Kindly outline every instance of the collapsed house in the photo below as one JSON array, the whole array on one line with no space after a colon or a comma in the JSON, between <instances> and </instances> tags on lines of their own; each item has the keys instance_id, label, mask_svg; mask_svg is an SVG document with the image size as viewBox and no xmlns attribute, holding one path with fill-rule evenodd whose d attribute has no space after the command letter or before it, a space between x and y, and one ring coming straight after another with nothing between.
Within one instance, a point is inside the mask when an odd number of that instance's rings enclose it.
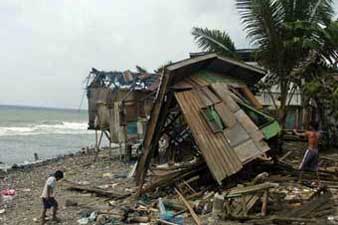
<instances>
[{"instance_id":1,"label":"collapsed house","mask_svg":"<svg viewBox=\"0 0 338 225\"><path fill-rule=\"evenodd\" d=\"M215 54L210 54L187 59L167 66L162 73L161 81L151 113L143 143L143 152L138 162L136 178L140 188L140 193L153 188L142 189L147 172L155 158L161 158L160 161L175 162L186 162L200 156L206 164L214 180L221 184L224 179L239 172L246 164L260 157L266 157L265 153L270 149L266 141L276 136L280 131L279 124L272 118L259 111L262 107L251 91L256 83L265 75L265 71L241 62L219 56ZM167 178L174 180L178 176L165 174ZM161 180L149 185L162 184ZM201 167L199 163L195 168Z\"/></svg>"},{"instance_id":2,"label":"collapsed house","mask_svg":"<svg viewBox=\"0 0 338 225\"><path fill-rule=\"evenodd\" d=\"M134 143L140 141L143 137L147 119L151 110L153 101L159 81L159 77L157 74L144 72L142 73L136 73L128 71L122 72L113 71L111 72L100 71L93 68L88 77L87 82L88 109L89 117L88 129L97 131L101 131L100 137L96 136L96 147L99 148L104 133L110 143Z\"/></svg>"}]
</instances>

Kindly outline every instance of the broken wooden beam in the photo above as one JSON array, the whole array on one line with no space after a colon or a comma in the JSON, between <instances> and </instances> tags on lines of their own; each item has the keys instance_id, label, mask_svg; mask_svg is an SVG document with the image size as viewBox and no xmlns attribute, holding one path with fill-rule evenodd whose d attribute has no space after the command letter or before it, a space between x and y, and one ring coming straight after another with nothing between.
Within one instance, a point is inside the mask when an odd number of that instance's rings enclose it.
<instances>
[{"instance_id":1,"label":"broken wooden beam","mask_svg":"<svg viewBox=\"0 0 338 225\"><path fill-rule=\"evenodd\" d=\"M245 187L235 188L234 188L226 193L225 196L225 198L229 198L238 197L244 194L247 194L257 192L262 192L270 188L278 187L279 185L276 183L271 183L268 182L260 184Z\"/></svg>"},{"instance_id":2,"label":"broken wooden beam","mask_svg":"<svg viewBox=\"0 0 338 225\"><path fill-rule=\"evenodd\" d=\"M200 219L199 218L193 209L190 205L189 203L179 191L175 188L175 191L178 195L181 200L187 208L190 214L191 214L194 221L196 225L201 225Z\"/></svg>"},{"instance_id":3,"label":"broken wooden beam","mask_svg":"<svg viewBox=\"0 0 338 225\"><path fill-rule=\"evenodd\" d=\"M96 194L96 195L110 198L115 199L122 199L127 197L131 195L130 193L122 193L114 191L107 191L100 188L87 185L83 185L68 181L64 181L63 183L68 189L78 191L82 191Z\"/></svg>"}]
</instances>

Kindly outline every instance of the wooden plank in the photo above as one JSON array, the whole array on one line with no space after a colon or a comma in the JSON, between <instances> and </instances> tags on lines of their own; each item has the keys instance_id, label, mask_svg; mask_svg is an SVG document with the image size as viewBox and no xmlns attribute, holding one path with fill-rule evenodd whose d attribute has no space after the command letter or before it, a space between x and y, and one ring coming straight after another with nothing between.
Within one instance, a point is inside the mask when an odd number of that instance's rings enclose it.
<instances>
[{"instance_id":1,"label":"wooden plank","mask_svg":"<svg viewBox=\"0 0 338 225\"><path fill-rule=\"evenodd\" d=\"M225 138L226 136L229 141L231 146L234 147L235 147L244 142L250 139L250 137L243 127L242 127L240 123L237 122L233 127L225 129L224 132Z\"/></svg>"},{"instance_id":2,"label":"wooden plank","mask_svg":"<svg viewBox=\"0 0 338 225\"><path fill-rule=\"evenodd\" d=\"M175 90L186 90L191 89L194 87L186 80L182 80L184 81L181 81L172 86L171 88Z\"/></svg>"},{"instance_id":3,"label":"wooden plank","mask_svg":"<svg viewBox=\"0 0 338 225\"><path fill-rule=\"evenodd\" d=\"M203 108L214 105L214 102L206 96L202 90L203 89L195 89L196 93L199 97L201 100L203 104L202 106Z\"/></svg>"},{"instance_id":4,"label":"wooden plank","mask_svg":"<svg viewBox=\"0 0 338 225\"><path fill-rule=\"evenodd\" d=\"M204 80L205 79L202 79L197 76L194 76L194 75L189 78L189 79L196 84L198 84L200 86L208 86L209 84L209 82Z\"/></svg>"},{"instance_id":5,"label":"wooden plank","mask_svg":"<svg viewBox=\"0 0 338 225\"><path fill-rule=\"evenodd\" d=\"M259 195L255 194L253 195L248 195L246 198L246 207L248 213L250 210L260 198ZM243 210L241 206L242 205L238 205L235 209L232 214L235 215L239 215L241 214Z\"/></svg>"},{"instance_id":6,"label":"wooden plank","mask_svg":"<svg viewBox=\"0 0 338 225\"><path fill-rule=\"evenodd\" d=\"M266 192L265 190L262 198L262 202L261 213L262 216L266 216L267 212L268 195L268 190L266 190Z\"/></svg>"},{"instance_id":7,"label":"wooden plank","mask_svg":"<svg viewBox=\"0 0 338 225\"><path fill-rule=\"evenodd\" d=\"M215 109L221 118L227 128L229 128L233 127L236 123L236 117L234 115L223 102L220 103L215 105Z\"/></svg>"},{"instance_id":8,"label":"wooden plank","mask_svg":"<svg viewBox=\"0 0 338 225\"><path fill-rule=\"evenodd\" d=\"M72 190L89 192L90 193L94 193L98 195L98 196L102 196L110 198L118 199L122 199L127 197L131 195L132 194L126 193L122 193L114 191L106 191L102 189L95 187L94 187L87 185L83 185L79 184L69 181L63 181L62 185L65 185L68 189Z\"/></svg>"},{"instance_id":9,"label":"wooden plank","mask_svg":"<svg viewBox=\"0 0 338 225\"><path fill-rule=\"evenodd\" d=\"M202 225L202 223L201 223L199 218L192 208L189 203L179 191L175 188L175 191L178 195L181 200L187 208L192 216L194 221L196 225Z\"/></svg>"},{"instance_id":10,"label":"wooden plank","mask_svg":"<svg viewBox=\"0 0 338 225\"><path fill-rule=\"evenodd\" d=\"M271 188L277 187L280 186L276 183L275 183L266 182L261 184L238 188L234 188L226 193L225 196L225 198L232 198L240 196L244 194L255 193L259 192L263 192L268 189Z\"/></svg>"},{"instance_id":11,"label":"wooden plank","mask_svg":"<svg viewBox=\"0 0 338 225\"><path fill-rule=\"evenodd\" d=\"M232 112L236 112L241 109L240 108L237 103L233 100L229 91L226 84L224 83L215 83L211 84L211 87L217 94L222 100L229 108Z\"/></svg>"},{"instance_id":12,"label":"wooden plank","mask_svg":"<svg viewBox=\"0 0 338 225\"><path fill-rule=\"evenodd\" d=\"M234 149L236 153L240 159L243 163L252 159L256 158L262 154L262 153L258 147L256 145L253 140L250 139L245 142L235 147Z\"/></svg>"},{"instance_id":13,"label":"wooden plank","mask_svg":"<svg viewBox=\"0 0 338 225\"><path fill-rule=\"evenodd\" d=\"M201 90L206 97L214 104L220 103L221 101L221 99L212 92L209 87L205 87L201 88Z\"/></svg>"},{"instance_id":14,"label":"wooden plank","mask_svg":"<svg viewBox=\"0 0 338 225\"><path fill-rule=\"evenodd\" d=\"M263 107L257 99L246 85L240 88L242 93L250 102L256 109L262 109Z\"/></svg>"},{"instance_id":15,"label":"wooden plank","mask_svg":"<svg viewBox=\"0 0 338 225\"><path fill-rule=\"evenodd\" d=\"M263 133L259 130L259 129L250 118L243 110L240 110L235 113L235 116L237 119L252 138L258 141L262 140L264 137Z\"/></svg>"},{"instance_id":16,"label":"wooden plank","mask_svg":"<svg viewBox=\"0 0 338 225\"><path fill-rule=\"evenodd\" d=\"M137 170L136 183L139 184L139 193L141 192L144 181L145 176L147 172L152 151L153 151L151 144L157 142L155 135L157 128L161 124L158 124L159 118L161 114L162 105L164 101L167 91L169 85L170 79L169 73L163 73L162 76L160 85L155 102L153 106L149 122L148 123L143 143L143 153L139 161Z\"/></svg>"}]
</instances>

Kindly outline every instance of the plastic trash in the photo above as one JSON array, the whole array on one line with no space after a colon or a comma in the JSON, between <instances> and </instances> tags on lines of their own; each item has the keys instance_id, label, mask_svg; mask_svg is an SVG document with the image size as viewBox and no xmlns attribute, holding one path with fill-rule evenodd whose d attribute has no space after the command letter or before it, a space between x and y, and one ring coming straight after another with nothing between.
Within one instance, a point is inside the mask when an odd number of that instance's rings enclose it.
<instances>
[{"instance_id":1,"label":"plastic trash","mask_svg":"<svg viewBox=\"0 0 338 225\"><path fill-rule=\"evenodd\" d=\"M184 223L184 217L183 215L179 215L175 217L173 211L166 210L166 209L163 203L162 198L159 198L158 201L158 205L160 212L160 219L163 220L173 223L181 225L185 224Z\"/></svg>"},{"instance_id":2,"label":"plastic trash","mask_svg":"<svg viewBox=\"0 0 338 225\"><path fill-rule=\"evenodd\" d=\"M81 225L85 225L89 223L89 219L87 218L82 218L76 221Z\"/></svg>"},{"instance_id":3,"label":"plastic trash","mask_svg":"<svg viewBox=\"0 0 338 225\"><path fill-rule=\"evenodd\" d=\"M6 195L9 196L14 196L16 194L16 190L14 189L6 189L2 190L0 194L4 196Z\"/></svg>"},{"instance_id":4,"label":"plastic trash","mask_svg":"<svg viewBox=\"0 0 338 225\"><path fill-rule=\"evenodd\" d=\"M89 217L88 216L89 221L95 221L97 216L97 214L95 211L91 213Z\"/></svg>"}]
</instances>

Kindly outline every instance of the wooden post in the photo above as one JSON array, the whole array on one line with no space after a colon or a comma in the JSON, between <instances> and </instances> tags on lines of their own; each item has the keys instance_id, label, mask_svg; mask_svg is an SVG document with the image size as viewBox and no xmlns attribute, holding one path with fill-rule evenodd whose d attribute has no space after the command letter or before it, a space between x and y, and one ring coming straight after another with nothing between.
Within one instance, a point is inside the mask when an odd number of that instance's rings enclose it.
<instances>
[{"instance_id":1,"label":"wooden post","mask_svg":"<svg viewBox=\"0 0 338 225\"><path fill-rule=\"evenodd\" d=\"M126 115L125 103L123 100L121 103L121 109L123 113L122 120L123 125L124 143L124 155L123 157L125 161L130 161L131 157L131 146L128 142L128 123Z\"/></svg>"},{"instance_id":2,"label":"wooden post","mask_svg":"<svg viewBox=\"0 0 338 225\"><path fill-rule=\"evenodd\" d=\"M244 195L241 197L241 201L243 216L247 216L248 210L247 211L246 199L246 195Z\"/></svg>"},{"instance_id":3,"label":"wooden post","mask_svg":"<svg viewBox=\"0 0 338 225\"><path fill-rule=\"evenodd\" d=\"M97 129L96 132L96 144L95 151L96 149L94 161L96 161L98 159L99 151L100 151L100 147L104 131L101 131L101 132L99 140L98 141Z\"/></svg>"},{"instance_id":4,"label":"wooden post","mask_svg":"<svg viewBox=\"0 0 338 225\"><path fill-rule=\"evenodd\" d=\"M268 194L268 190L264 191L264 193L262 199L262 203L261 214L262 216L266 216L267 214L267 210Z\"/></svg>"},{"instance_id":5,"label":"wooden post","mask_svg":"<svg viewBox=\"0 0 338 225\"><path fill-rule=\"evenodd\" d=\"M112 159L113 158L112 155L112 151L111 144L112 142L111 133L108 133L105 129L104 133L107 138L109 142L109 158Z\"/></svg>"},{"instance_id":6,"label":"wooden post","mask_svg":"<svg viewBox=\"0 0 338 225\"><path fill-rule=\"evenodd\" d=\"M95 153L97 151L98 141L98 136L97 129L95 129Z\"/></svg>"}]
</instances>

